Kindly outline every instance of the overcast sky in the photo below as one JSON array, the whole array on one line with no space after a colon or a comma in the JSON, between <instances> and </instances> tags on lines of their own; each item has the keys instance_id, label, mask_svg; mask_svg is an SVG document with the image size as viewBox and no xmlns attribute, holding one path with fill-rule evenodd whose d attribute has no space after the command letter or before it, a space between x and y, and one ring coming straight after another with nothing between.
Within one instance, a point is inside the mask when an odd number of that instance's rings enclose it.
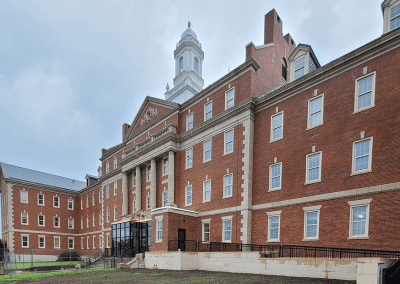
<instances>
[{"instance_id":1,"label":"overcast sky","mask_svg":"<svg viewBox=\"0 0 400 284\"><path fill-rule=\"evenodd\" d=\"M0 0L0 161L11 164L84 181L85 173L96 174L102 148L108 148L122 141L122 124L132 122L146 95L164 99L165 85L173 86L174 68L173 50L190 20L205 53L203 65L203 76L205 88L245 61L245 45L252 41L257 45L263 45L264 14L275 8L283 22L283 32L291 34L295 42L311 44L321 66L381 36L382 24L381 0L343 0L327 1L323 0L261 1L165 1L118 1L84 0L14 1Z\"/></svg>"}]
</instances>

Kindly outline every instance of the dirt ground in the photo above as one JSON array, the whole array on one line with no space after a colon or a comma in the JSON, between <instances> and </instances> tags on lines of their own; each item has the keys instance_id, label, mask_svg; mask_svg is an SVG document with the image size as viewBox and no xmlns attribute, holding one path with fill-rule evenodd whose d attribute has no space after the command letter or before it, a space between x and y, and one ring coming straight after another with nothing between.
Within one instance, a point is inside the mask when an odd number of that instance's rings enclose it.
<instances>
[{"instance_id":1,"label":"dirt ground","mask_svg":"<svg viewBox=\"0 0 400 284\"><path fill-rule=\"evenodd\" d=\"M120 270L103 272L89 273L85 273L47 277L34 280L25 280L17 281L16 283L67 283L118 283L139 283L144 284L149 283L172 283L177 284L190 283L225 283L229 284L240 283L256 283L279 284L355 284L357 281L348 281L321 279L301 278L252 274L231 273L202 271L179 271L163 270L141 269L132 269L128 270Z\"/></svg>"}]
</instances>

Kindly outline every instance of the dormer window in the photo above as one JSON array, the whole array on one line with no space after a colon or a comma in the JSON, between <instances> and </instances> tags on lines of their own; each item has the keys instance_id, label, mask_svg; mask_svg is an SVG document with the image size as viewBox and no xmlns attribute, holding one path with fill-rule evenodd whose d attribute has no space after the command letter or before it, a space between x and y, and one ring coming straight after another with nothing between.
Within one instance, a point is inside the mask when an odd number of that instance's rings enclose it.
<instances>
[{"instance_id":1,"label":"dormer window","mask_svg":"<svg viewBox=\"0 0 400 284\"><path fill-rule=\"evenodd\" d=\"M391 7L390 20L390 30L392 30L396 28L400 27L400 4L398 4L398 5L392 8Z\"/></svg>"},{"instance_id":2,"label":"dormer window","mask_svg":"<svg viewBox=\"0 0 400 284\"><path fill-rule=\"evenodd\" d=\"M304 75L305 67L305 58L303 57L295 62L295 79L297 79Z\"/></svg>"},{"instance_id":3,"label":"dormer window","mask_svg":"<svg viewBox=\"0 0 400 284\"><path fill-rule=\"evenodd\" d=\"M320 65L310 45L299 44L291 54L288 59L290 66L290 80L292 81L298 79L303 76L316 70L320 67Z\"/></svg>"},{"instance_id":4,"label":"dormer window","mask_svg":"<svg viewBox=\"0 0 400 284\"><path fill-rule=\"evenodd\" d=\"M181 56L179 63L179 71L180 69L179 73L183 72L183 59Z\"/></svg>"},{"instance_id":5,"label":"dormer window","mask_svg":"<svg viewBox=\"0 0 400 284\"><path fill-rule=\"evenodd\" d=\"M287 80L287 64L285 58L282 58L282 75L283 79Z\"/></svg>"},{"instance_id":6,"label":"dormer window","mask_svg":"<svg viewBox=\"0 0 400 284\"><path fill-rule=\"evenodd\" d=\"M196 58L194 58L194 71L197 75L198 73L198 59Z\"/></svg>"}]
</instances>

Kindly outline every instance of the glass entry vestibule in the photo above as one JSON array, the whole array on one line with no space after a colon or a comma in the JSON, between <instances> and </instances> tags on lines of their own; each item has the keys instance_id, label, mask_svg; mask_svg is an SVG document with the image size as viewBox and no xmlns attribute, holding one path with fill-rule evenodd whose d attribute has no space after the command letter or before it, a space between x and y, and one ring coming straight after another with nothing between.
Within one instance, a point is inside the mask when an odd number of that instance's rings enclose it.
<instances>
[{"instance_id":1,"label":"glass entry vestibule","mask_svg":"<svg viewBox=\"0 0 400 284\"><path fill-rule=\"evenodd\" d=\"M139 222L124 221L112 224L112 241L111 254L112 256L133 257L138 253L142 253L149 250L151 243L151 221Z\"/></svg>"}]
</instances>

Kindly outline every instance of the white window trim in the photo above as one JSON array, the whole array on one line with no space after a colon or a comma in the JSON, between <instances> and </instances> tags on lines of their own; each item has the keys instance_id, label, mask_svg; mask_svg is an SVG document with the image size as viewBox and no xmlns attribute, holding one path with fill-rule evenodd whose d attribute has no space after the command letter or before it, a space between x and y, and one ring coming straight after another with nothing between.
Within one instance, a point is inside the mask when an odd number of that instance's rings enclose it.
<instances>
[{"instance_id":1,"label":"white window trim","mask_svg":"<svg viewBox=\"0 0 400 284\"><path fill-rule=\"evenodd\" d=\"M212 139L210 139L208 140L203 142L203 163L204 163L208 162L212 160ZM211 148L210 153L211 151L210 159L208 160L206 160L206 143L209 142L211 143L211 147L209 148Z\"/></svg>"},{"instance_id":2,"label":"white window trim","mask_svg":"<svg viewBox=\"0 0 400 284\"><path fill-rule=\"evenodd\" d=\"M322 94L317 96L316 96L308 100L308 104L307 123L307 129L305 130L309 130L323 125L324 109L324 94ZM311 126L311 102L321 98L321 121L320 123L313 126Z\"/></svg>"},{"instance_id":3,"label":"white window trim","mask_svg":"<svg viewBox=\"0 0 400 284\"><path fill-rule=\"evenodd\" d=\"M60 222L61 224L60 220L60 217L58 216L54 216L53 219L53 227L56 228L60 228ZM55 218L58 218L58 226L55 226Z\"/></svg>"},{"instance_id":4,"label":"white window trim","mask_svg":"<svg viewBox=\"0 0 400 284\"><path fill-rule=\"evenodd\" d=\"M229 198L233 197L233 173L228 173L223 176L223 199L225 198ZM231 195L227 195L226 192L226 179L224 179L228 176L232 176L232 185L231 183L232 188L231 191Z\"/></svg>"},{"instance_id":5,"label":"white window trim","mask_svg":"<svg viewBox=\"0 0 400 284\"><path fill-rule=\"evenodd\" d=\"M38 217L38 226L43 227L45 227L45 215L39 214ZM39 217L42 216L43 216L43 225L40 225Z\"/></svg>"},{"instance_id":6,"label":"white window trim","mask_svg":"<svg viewBox=\"0 0 400 284\"><path fill-rule=\"evenodd\" d=\"M93 191L92 196L92 206L96 205L95 204L95 194Z\"/></svg>"},{"instance_id":7,"label":"white window trim","mask_svg":"<svg viewBox=\"0 0 400 284\"><path fill-rule=\"evenodd\" d=\"M152 173L151 165L149 164L147 165L146 166L146 182L149 182L151 179L151 171ZM150 170L150 175L149 173Z\"/></svg>"},{"instance_id":8,"label":"white window trim","mask_svg":"<svg viewBox=\"0 0 400 284\"><path fill-rule=\"evenodd\" d=\"M284 111L281 111L271 116L270 131L270 142L268 143L274 143L272 142L278 141L283 139L284 123ZM278 115L282 115L282 136L276 139L273 139L273 118Z\"/></svg>"},{"instance_id":9,"label":"white window trim","mask_svg":"<svg viewBox=\"0 0 400 284\"><path fill-rule=\"evenodd\" d=\"M321 182L322 164L322 151L317 152L311 153L306 156L306 178L305 185L310 184ZM310 181L309 178L309 157L318 154L319 154L319 179L314 180Z\"/></svg>"},{"instance_id":10,"label":"white window trim","mask_svg":"<svg viewBox=\"0 0 400 284\"><path fill-rule=\"evenodd\" d=\"M99 191L99 203L100 205L103 201L103 191L101 188Z\"/></svg>"},{"instance_id":11,"label":"white window trim","mask_svg":"<svg viewBox=\"0 0 400 284\"><path fill-rule=\"evenodd\" d=\"M74 200L71 198L69 198L67 202L69 202L67 204L68 210L74 210ZM71 201L72 207L73 208L69 208L70 201Z\"/></svg>"},{"instance_id":12,"label":"white window trim","mask_svg":"<svg viewBox=\"0 0 400 284\"><path fill-rule=\"evenodd\" d=\"M53 207L56 208L60 208L60 198L57 196L53 196ZM54 204L56 197L58 200L58 206L54 206Z\"/></svg>"},{"instance_id":13,"label":"white window trim","mask_svg":"<svg viewBox=\"0 0 400 284\"><path fill-rule=\"evenodd\" d=\"M72 218L68 218L68 229L74 229L74 219ZM70 228L69 224L71 223L69 223L71 219L72 221L72 228Z\"/></svg>"},{"instance_id":14,"label":"white window trim","mask_svg":"<svg viewBox=\"0 0 400 284\"><path fill-rule=\"evenodd\" d=\"M21 212L21 225L29 225L29 214L25 212ZM22 221L23 217L22 219L23 214L26 214L27 223L23 223Z\"/></svg>"},{"instance_id":15,"label":"white window trim","mask_svg":"<svg viewBox=\"0 0 400 284\"><path fill-rule=\"evenodd\" d=\"M157 216L155 217L156 225L156 242L154 243L162 243L162 236L160 240L158 237L158 231L159 233L158 227L158 223L160 220L162 225L161 234L163 234L163 216L161 215L162 216Z\"/></svg>"},{"instance_id":16,"label":"white window trim","mask_svg":"<svg viewBox=\"0 0 400 284\"><path fill-rule=\"evenodd\" d=\"M169 162L169 161L168 157L164 157L162 160L162 176L166 176L168 175L169 165L170 167ZM165 167L165 163L166 159L168 162L167 170L166 174L164 171Z\"/></svg>"},{"instance_id":17,"label":"white window trim","mask_svg":"<svg viewBox=\"0 0 400 284\"><path fill-rule=\"evenodd\" d=\"M46 248L46 236L44 235L38 235L38 249L42 249ZM44 239L43 243L43 247L40 246L40 238L43 238Z\"/></svg>"},{"instance_id":18,"label":"white window trim","mask_svg":"<svg viewBox=\"0 0 400 284\"><path fill-rule=\"evenodd\" d=\"M117 169L118 165L118 162L117 157L114 157L113 164L113 168L114 170Z\"/></svg>"},{"instance_id":19,"label":"white window trim","mask_svg":"<svg viewBox=\"0 0 400 284\"><path fill-rule=\"evenodd\" d=\"M86 208L90 207L89 206L89 192L86 196Z\"/></svg>"},{"instance_id":20,"label":"white window trim","mask_svg":"<svg viewBox=\"0 0 400 284\"><path fill-rule=\"evenodd\" d=\"M233 103L232 109L235 105L235 87L233 87L229 89L225 92L225 110L228 110L227 103L228 105L227 96L228 92L232 91L233 89L233 99L234 105Z\"/></svg>"},{"instance_id":21,"label":"white window trim","mask_svg":"<svg viewBox=\"0 0 400 284\"><path fill-rule=\"evenodd\" d=\"M269 192L280 190L282 189L282 174L283 170L282 166L282 162L278 162L278 163L271 164L269 167ZM280 186L276 188L272 188L272 167L277 165L280 165Z\"/></svg>"},{"instance_id":22,"label":"white window trim","mask_svg":"<svg viewBox=\"0 0 400 284\"><path fill-rule=\"evenodd\" d=\"M116 196L117 194L118 187L117 182L116 180L113 184L114 184L113 187L113 195Z\"/></svg>"},{"instance_id":23,"label":"white window trim","mask_svg":"<svg viewBox=\"0 0 400 284\"><path fill-rule=\"evenodd\" d=\"M232 218L233 220L233 215L229 216L225 216L221 217L222 221L222 242L225 243L231 243L232 241L233 229L233 225ZM229 221L231 222L231 238L230 240L226 240L225 237L225 222L226 222Z\"/></svg>"},{"instance_id":24,"label":"white window trim","mask_svg":"<svg viewBox=\"0 0 400 284\"><path fill-rule=\"evenodd\" d=\"M192 111L191 113L189 113L186 117L186 131L190 130L194 128L194 115ZM192 126L189 130L189 116L192 116Z\"/></svg>"},{"instance_id":25,"label":"white window trim","mask_svg":"<svg viewBox=\"0 0 400 284\"><path fill-rule=\"evenodd\" d=\"M400 15L398 15L392 18L391 15L391 10L400 5L400 2L396 3L395 1L392 5L393 6L388 7L388 32L396 29L400 27L396 27L393 29L391 29L391 21L395 19L400 17Z\"/></svg>"},{"instance_id":26,"label":"white window trim","mask_svg":"<svg viewBox=\"0 0 400 284\"><path fill-rule=\"evenodd\" d=\"M81 202L81 210L83 210L83 201L82 196L80 200Z\"/></svg>"},{"instance_id":27,"label":"white window trim","mask_svg":"<svg viewBox=\"0 0 400 284\"><path fill-rule=\"evenodd\" d=\"M109 185L107 185L106 188L106 198L108 199L110 197L109 190Z\"/></svg>"},{"instance_id":28,"label":"white window trim","mask_svg":"<svg viewBox=\"0 0 400 284\"><path fill-rule=\"evenodd\" d=\"M37 196L37 205L42 206L44 206L45 202L44 195L43 193L38 193ZM43 204L40 204L39 201L39 195L42 195L43 197Z\"/></svg>"},{"instance_id":29,"label":"white window trim","mask_svg":"<svg viewBox=\"0 0 400 284\"><path fill-rule=\"evenodd\" d=\"M317 206L303 207L304 213L304 232L303 241L312 241L319 240L319 236L320 216L320 208L323 206L321 205L315 205ZM307 213L317 213L317 222L316 237L307 237Z\"/></svg>"},{"instance_id":30,"label":"white window trim","mask_svg":"<svg viewBox=\"0 0 400 284\"><path fill-rule=\"evenodd\" d=\"M81 237L81 248L83 251L84 247L84 237Z\"/></svg>"},{"instance_id":31,"label":"white window trim","mask_svg":"<svg viewBox=\"0 0 400 284\"><path fill-rule=\"evenodd\" d=\"M110 222L110 211L108 208L106 211L106 223Z\"/></svg>"},{"instance_id":32,"label":"white window trim","mask_svg":"<svg viewBox=\"0 0 400 284\"><path fill-rule=\"evenodd\" d=\"M207 105L211 104L211 118L208 119L211 119L213 117L212 112L212 100L208 101L205 105L204 103L204 121L207 121L207 111L206 109Z\"/></svg>"},{"instance_id":33,"label":"white window trim","mask_svg":"<svg viewBox=\"0 0 400 284\"><path fill-rule=\"evenodd\" d=\"M185 189L185 206L191 206L193 203L193 186L190 184L186 186ZM191 203L187 203L187 198L188 196L187 191L188 187L191 187L191 201L192 201Z\"/></svg>"},{"instance_id":34,"label":"white window trim","mask_svg":"<svg viewBox=\"0 0 400 284\"><path fill-rule=\"evenodd\" d=\"M369 239L369 233L370 205L372 199L363 199L365 200L348 201L348 203L350 207L349 230L349 235L348 239ZM354 207L367 207L366 210L366 215L365 234L363 235L353 235L353 227L352 216L352 212Z\"/></svg>"},{"instance_id":35,"label":"white window trim","mask_svg":"<svg viewBox=\"0 0 400 284\"><path fill-rule=\"evenodd\" d=\"M96 246L95 242L96 244L96 236L94 236L96 235L92 236L93 240L92 245L93 243L93 249L97 248L96 247L95 244Z\"/></svg>"},{"instance_id":36,"label":"white window trim","mask_svg":"<svg viewBox=\"0 0 400 284\"><path fill-rule=\"evenodd\" d=\"M186 168L185 166L185 170L188 169L189 169L193 167L193 146L192 148L186 149L185 164ZM189 168L188 163L188 150L192 150L191 153L192 151L191 161L192 159L192 164Z\"/></svg>"},{"instance_id":37,"label":"white window trim","mask_svg":"<svg viewBox=\"0 0 400 284\"><path fill-rule=\"evenodd\" d=\"M309 68L309 64L307 60L308 59L310 55L308 54L298 57L296 60L294 60L292 65L291 68L294 71L290 72L294 74L291 74L291 81L296 80L304 76L308 73ZM304 71L303 75L297 78L295 78L296 71L295 66L296 62L302 59L304 58L304 65L303 67ZM298 70L301 68L297 69Z\"/></svg>"},{"instance_id":38,"label":"white window trim","mask_svg":"<svg viewBox=\"0 0 400 284\"><path fill-rule=\"evenodd\" d=\"M110 233L107 233L106 236L106 248L109 248L110 247L109 242L110 244Z\"/></svg>"},{"instance_id":39,"label":"white window trim","mask_svg":"<svg viewBox=\"0 0 400 284\"><path fill-rule=\"evenodd\" d=\"M372 158L373 140L373 136L370 137L358 140L353 142L352 157L352 167L350 176L372 172ZM368 164L368 168L364 170L356 171L355 172L356 162L356 157L355 153L356 149L355 145L360 142L367 141L365 140L370 140L369 155Z\"/></svg>"},{"instance_id":40,"label":"white window trim","mask_svg":"<svg viewBox=\"0 0 400 284\"><path fill-rule=\"evenodd\" d=\"M280 228L281 214L282 210L277 211L267 212L268 218L268 237L267 242L280 242ZM278 232L278 238L276 239L271 239L270 234L270 218L272 217L279 217Z\"/></svg>"},{"instance_id":41,"label":"white window trim","mask_svg":"<svg viewBox=\"0 0 400 284\"><path fill-rule=\"evenodd\" d=\"M210 221L211 223L211 218L209 219L203 219L201 220L202 224L202 242L204 243L208 243L210 242L211 230ZM204 232L205 234L204 229L204 224L209 224L209 230L208 235L209 233L209 241L206 242L204 239L205 239L204 236L205 235Z\"/></svg>"},{"instance_id":42,"label":"white window trim","mask_svg":"<svg viewBox=\"0 0 400 284\"><path fill-rule=\"evenodd\" d=\"M234 152L234 129L231 129L224 132L224 155L226 155L230 154ZM227 151L227 142L226 138L227 132L229 132L232 131L232 151L228 152Z\"/></svg>"},{"instance_id":43,"label":"white window trim","mask_svg":"<svg viewBox=\"0 0 400 284\"><path fill-rule=\"evenodd\" d=\"M118 209L115 205L113 212L114 221L117 221L118 219Z\"/></svg>"},{"instance_id":44,"label":"white window trim","mask_svg":"<svg viewBox=\"0 0 400 284\"><path fill-rule=\"evenodd\" d=\"M61 247L61 237L59 236L54 236L53 239L54 243L53 244L54 249L60 249ZM56 241L54 240L58 239L58 248L56 245Z\"/></svg>"},{"instance_id":45,"label":"white window trim","mask_svg":"<svg viewBox=\"0 0 400 284\"><path fill-rule=\"evenodd\" d=\"M107 161L106 164L106 174L109 173L109 161Z\"/></svg>"},{"instance_id":46,"label":"white window trim","mask_svg":"<svg viewBox=\"0 0 400 284\"><path fill-rule=\"evenodd\" d=\"M152 198L148 195L146 198L146 209L150 209L151 207L151 199L149 198Z\"/></svg>"},{"instance_id":47,"label":"white window trim","mask_svg":"<svg viewBox=\"0 0 400 284\"><path fill-rule=\"evenodd\" d=\"M28 204L29 196L28 192L24 189L20 191L20 203ZM22 199L22 194L23 192L26 193L26 202L23 202Z\"/></svg>"},{"instance_id":48,"label":"white window trim","mask_svg":"<svg viewBox=\"0 0 400 284\"><path fill-rule=\"evenodd\" d=\"M29 248L29 234L21 234L21 247L24 248ZM27 246L24 246L23 243L23 237L27 237Z\"/></svg>"},{"instance_id":49,"label":"white window trim","mask_svg":"<svg viewBox=\"0 0 400 284\"><path fill-rule=\"evenodd\" d=\"M165 189L162 193L162 198L163 196L162 202L163 206L167 206L168 202L168 191L166 190ZM167 199L165 199L165 194L167 195Z\"/></svg>"},{"instance_id":50,"label":"white window trim","mask_svg":"<svg viewBox=\"0 0 400 284\"><path fill-rule=\"evenodd\" d=\"M74 249L75 242L74 241L74 237L68 237L68 249L72 249L70 250ZM69 241L72 240L72 248L69 247Z\"/></svg>"},{"instance_id":51,"label":"white window trim","mask_svg":"<svg viewBox=\"0 0 400 284\"><path fill-rule=\"evenodd\" d=\"M355 88L354 107L354 114L371 108L375 107L375 97L376 77L376 71L374 71L372 72L367 74L360 77L355 80ZM370 76L373 76L372 82L371 97L371 105L358 109L358 83L359 81L368 77Z\"/></svg>"},{"instance_id":52,"label":"white window trim","mask_svg":"<svg viewBox=\"0 0 400 284\"><path fill-rule=\"evenodd\" d=\"M81 217L81 229L83 229L83 217Z\"/></svg>"},{"instance_id":53,"label":"white window trim","mask_svg":"<svg viewBox=\"0 0 400 284\"><path fill-rule=\"evenodd\" d=\"M203 182L203 203L207 202L211 202L211 194L212 190L211 185L211 179L209 179L204 181ZM206 182L210 182L210 199L208 200L205 199L205 184Z\"/></svg>"}]
</instances>

